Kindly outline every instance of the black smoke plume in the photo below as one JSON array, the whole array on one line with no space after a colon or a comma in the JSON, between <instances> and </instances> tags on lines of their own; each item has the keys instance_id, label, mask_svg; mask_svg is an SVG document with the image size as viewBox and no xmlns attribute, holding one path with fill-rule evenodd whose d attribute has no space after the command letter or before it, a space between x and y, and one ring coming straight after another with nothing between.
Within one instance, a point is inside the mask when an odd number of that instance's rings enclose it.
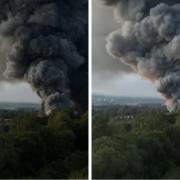
<instances>
[{"instance_id":1,"label":"black smoke plume","mask_svg":"<svg viewBox=\"0 0 180 180\"><path fill-rule=\"evenodd\" d=\"M28 82L42 99L42 107L45 113L49 114L52 110L72 107L78 104L83 108L87 108L87 86L88 80L87 73L88 69L87 65L88 51L87 39L88 35L88 22L87 18L88 12L88 4L87 0L16 0L0 0L0 38L1 44L8 44L9 48L6 58L6 71L2 74L9 80L18 80Z\"/></svg>"},{"instance_id":2,"label":"black smoke plume","mask_svg":"<svg viewBox=\"0 0 180 180\"><path fill-rule=\"evenodd\" d=\"M180 99L180 0L96 0L103 4L114 8L114 15L120 27L117 31L111 33L107 38L107 50L110 55L121 60L121 61L129 66L136 72L144 78L148 79L156 85L158 91L165 99L169 111L175 111L179 107Z\"/></svg>"}]
</instances>

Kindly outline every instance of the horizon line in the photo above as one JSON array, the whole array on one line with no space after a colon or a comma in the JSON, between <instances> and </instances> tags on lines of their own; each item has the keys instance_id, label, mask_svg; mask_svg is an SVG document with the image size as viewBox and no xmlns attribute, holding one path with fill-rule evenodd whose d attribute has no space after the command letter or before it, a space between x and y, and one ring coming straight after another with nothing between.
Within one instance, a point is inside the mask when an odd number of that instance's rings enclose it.
<instances>
[{"instance_id":1,"label":"horizon line","mask_svg":"<svg viewBox=\"0 0 180 180\"><path fill-rule=\"evenodd\" d=\"M94 93L93 91L92 96L94 95L105 96L118 97L122 97L135 98L144 98L157 99L163 100L163 99L159 97L147 96L135 96L121 95L114 95L110 94L98 93Z\"/></svg>"},{"instance_id":2,"label":"horizon line","mask_svg":"<svg viewBox=\"0 0 180 180\"><path fill-rule=\"evenodd\" d=\"M42 104L38 102L32 102L24 101L26 102L20 101L0 101L0 103L21 103L34 104Z\"/></svg>"}]
</instances>

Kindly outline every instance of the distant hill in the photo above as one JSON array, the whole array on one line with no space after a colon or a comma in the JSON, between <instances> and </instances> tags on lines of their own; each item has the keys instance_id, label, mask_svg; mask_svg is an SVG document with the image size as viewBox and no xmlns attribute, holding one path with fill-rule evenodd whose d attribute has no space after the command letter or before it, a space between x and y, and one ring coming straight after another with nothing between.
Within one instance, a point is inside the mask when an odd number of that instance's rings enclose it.
<instances>
[{"instance_id":1,"label":"distant hill","mask_svg":"<svg viewBox=\"0 0 180 180\"><path fill-rule=\"evenodd\" d=\"M40 108L40 104L36 103L32 103L16 102L0 102L0 110L13 110L26 109L30 109L39 110Z\"/></svg>"},{"instance_id":2,"label":"distant hill","mask_svg":"<svg viewBox=\"0 0 180 180\"><path fill-rule=\"evenodd\" d=\"M93 106L103 106L116 105L120 105L137 106L141 106L145 105L154 106L164 106L164 103L162 99L154 98L138 97L126 97L116 96L102 95L98 95L94 94L92 97L92 102Z\"/></svg>"}]
</instances>

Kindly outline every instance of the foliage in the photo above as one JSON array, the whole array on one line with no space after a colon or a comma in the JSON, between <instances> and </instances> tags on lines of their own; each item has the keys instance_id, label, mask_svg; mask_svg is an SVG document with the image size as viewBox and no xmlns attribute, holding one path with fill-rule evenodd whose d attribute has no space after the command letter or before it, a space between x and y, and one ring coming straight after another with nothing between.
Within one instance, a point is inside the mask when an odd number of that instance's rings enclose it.
<instances>
[{"instance_id":1,"label":"foliage","mask_svg":"<svg viewBox=\"0 0 180 180\"><path fill-rule=\"evenodd\" d=\"M93 156L92 167L94 179L171 179L175 178L180 179L180 172L179 174L180 166L180 112L171 114L163 110L151 110L151 113L144 114L144 112L140 113L140 108L137 107L138 115L132 113L133 118L128 118L126 113L121 114L117 113L113 110L109 109L108 116L104 116L104 111L98 111L93 119Z\"/></svg>"},{"instance_id":2,"label":"foliage","mask_svg":"<svg viewBox=\"0 0 180 180\"><path fill-rule=\"evenodd\" d=\"M64 110L66 111L52 113L49 117L39 117L35 114L31 113L25 113L22 115L14 117L7 121L3 120L0 123L0 179L19 179L23 178L42 179L40 178L49 179L55 179L77 178L75 177L83 178L87 178L88 152L88 127L87 114L79 115L72 110Z\"/></svg>"}]
</instances>

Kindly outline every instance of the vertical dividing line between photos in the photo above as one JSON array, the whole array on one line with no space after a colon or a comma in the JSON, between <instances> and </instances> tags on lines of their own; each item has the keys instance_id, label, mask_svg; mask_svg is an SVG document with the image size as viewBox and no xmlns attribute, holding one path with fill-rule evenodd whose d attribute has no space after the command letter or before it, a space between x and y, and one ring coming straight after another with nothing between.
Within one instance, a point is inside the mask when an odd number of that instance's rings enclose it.
<instances>
[{"instance_id":1,"label":"vertical dividing line between photos","mask_svg":"<svg viewBox=\"0 0 180 180\"><path fill-rule=\"evenodd\" d=\"M89 99L88 108L88 132L89 136L88 137L88 155L89 159L88 164L88 179L91 180L92 178L92 0L89 0L89 4L88 19L89 34L87 35L89 36L88 38L89 42L88 40L89 48L88 46L89 52L87 53L89 53L88 57L89 67L88 75L89 79L88 83L89 87L89 92L88 90L89 96L88 101Z\"/></svg>"}]
</instances>

